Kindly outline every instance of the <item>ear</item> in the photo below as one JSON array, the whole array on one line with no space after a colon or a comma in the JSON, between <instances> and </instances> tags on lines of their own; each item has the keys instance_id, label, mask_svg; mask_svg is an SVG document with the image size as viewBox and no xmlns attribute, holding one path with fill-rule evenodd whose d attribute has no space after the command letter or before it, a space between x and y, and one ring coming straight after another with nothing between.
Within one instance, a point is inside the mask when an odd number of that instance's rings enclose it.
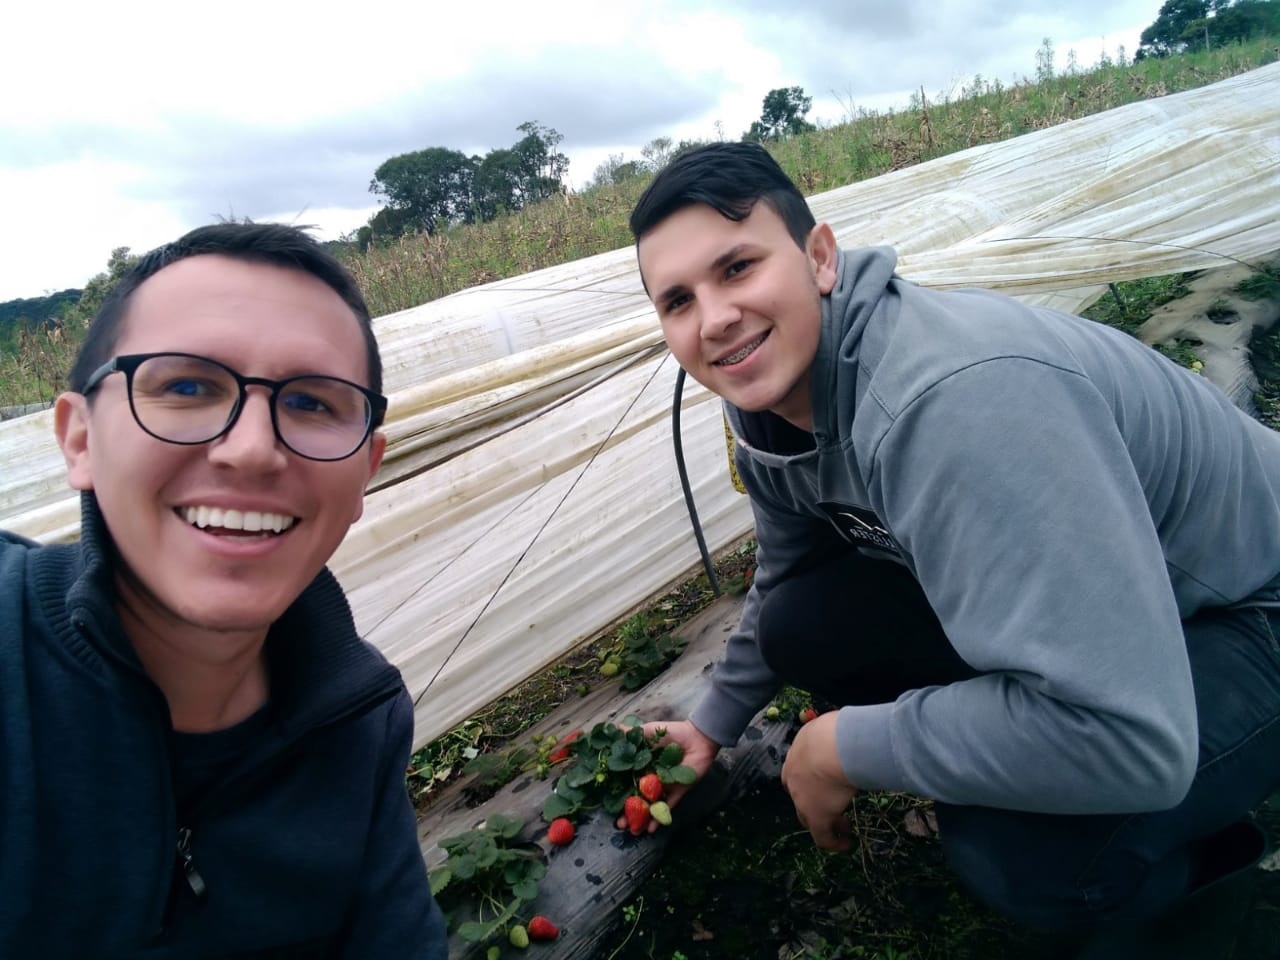
<instances>
[{"instance_id":1,"label":"ear","mask_svg":"<svg viewBox=\"0 0 1280 960\"><path fill-rule=\"evenodd\" d=\"M93 489L89 451L89 411L87 398L77 393L63 393L56 399L54 409L55 435L67 467L68 482L72 489L85 491Z\"/></svg>"},{"instance_id":2,"label":"ear","mask_svg":"<svg viewBox=\"0 0 1280 960\"><path fill-rule=\"evenodd\" d=\"M365 483L362 487L360 495L357 500L352 521L354 523L359 520L363 513L364 505L364 488L376 474L381 464L385 452L387 441L386 435L381 432L375 431L370 437L369 463L368 472Z\"/></svg>"},{"instance_id":3,"label":"ear","mask_svg":"<svg viewBox=\"0 0 1280 960\"><path fill-rule=\"evenodd\" d=\"M829 294L834 287L836 281L839 249L832 230L828 223L817 223L810 232L806 246L806 253L809 258L817 286L822 295Z\"/></svg>"}]
</instances>

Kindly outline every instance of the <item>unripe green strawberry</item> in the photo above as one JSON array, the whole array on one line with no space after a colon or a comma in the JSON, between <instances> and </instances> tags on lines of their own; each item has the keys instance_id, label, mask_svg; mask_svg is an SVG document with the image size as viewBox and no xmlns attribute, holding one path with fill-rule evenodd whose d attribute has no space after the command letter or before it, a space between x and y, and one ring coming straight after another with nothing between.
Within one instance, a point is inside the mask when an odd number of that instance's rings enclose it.
<instances>
[{"instance_id":1,"label":"unripe green strawberry","mask_svg":"<svg viewBox=\"0 0 1280 960\"><path fill-rule=\"evenodd\" d=\"M781 712L779 708L776 706L771 705L766 709L765 714L766 719L771 720L777 720L780 716Z\"/></svg>"},{"instance_id":2,"label":"unripe green strawberry","mask_svg":"<svg viewBox=\"0 0 1280 960\"><path fill-rule=\"evenodd\" d=\"M559 928L543 915L536 915L528 923L528 935L530 939L546 941L556 939L559 934Z\"/></svg>"},{"instance_id":3,"label":"unripe green strawberry","mask_svg":"<svg viewBox=\"0 0 1280 960\"><path fill-rule=\"evenodd\" d=\"M664 795L664 786L659 776L655 773L647 773L638 780L638 792L651 803L661 800Z\"/></svg>"},{"instance_id":4,"label":"unripe green strawberry","mask_svg":"<svg viewBox=\"0 0 1280 960\"><path fill-rule=\"evenodd\" d=\"M659 800L650 805L649 812L653 819L663 826L670 826L672 822L672 815L669 805L664 801Z\"/></svg>"},{"instance_id":5,"label":"unripe green strawberry","mask_svg":"<svg viewBox=\"0 0 1280 960\"><path fill-rule=\"evenodd\" d=\"M650 806L642 796L634 795L625 798L623 812L631 834L638 836L646 830L650 819Z\"/></svg>"},{"instance_id":6,"label":"unripe green strawberry","mask_svg":"<svg viewBox=\"0 0 1280 960\"><path fill-rule=\"evenodd\" d=\"M573 840L575 833L575 829L572 821L565 817L558 817L553 820L548 827L547 838L550 843L557 846L565 846Z\"/></svg>"},{"instance_id":7,"label":"unripe green strawberry","mask_svg":"<svg viewBox=\"0 0 1280 960\"><path fill-rule=\"evenodd\" d=\"M521 949L527 948L530 941L529 933L523 925L517 924L510 928L508 938L511 945Z\"/></svg>"},{"instance_id":8,"label":"unripe green strawberry","mask_svg":"<svg viewBox=\"0 0 1280 960\"><path fill-rule=\"evenodd\" d=\"M600 667L600 673L606 677L611 677L616 675L620 669L620 665L615 661L607 661Z\"/></svg>"},{"instance_id":9,"label":"unripe green strawberry","mask_svg":"<svg viewBox=\"0 0 1280 960\"><path fill-rule=\"evenodd\" d=\"M491 945L486 952L486 960L500 960L501 954L501 949L496 945Z\"/></svg>"}]
</instances>

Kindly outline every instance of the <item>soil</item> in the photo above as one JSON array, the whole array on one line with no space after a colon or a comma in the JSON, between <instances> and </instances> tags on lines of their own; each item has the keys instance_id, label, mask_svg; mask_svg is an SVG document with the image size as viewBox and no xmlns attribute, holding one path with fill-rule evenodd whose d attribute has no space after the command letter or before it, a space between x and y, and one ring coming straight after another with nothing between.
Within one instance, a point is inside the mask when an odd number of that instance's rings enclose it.
<instances>
[{"instance_id":1,"label":"soil","mask_svg":"<svg viewBox=\"0 0 1280 960\"><path fill-rule=\"evenodd\" d=\"M612 941L619 945L609 960L841 960L1050 960L1061 955L1061 942L1019 928L974 901L948 873L936 835L915 836L904 819L927 809L928 803L899 795L861 796L855 804L861 844L848 854L824 854L813 848L807 833L800 829L787 796L776 781L764 785L732 809L717 813L705 828L671 845L661 866L623 911ZM1257 886L1234 945L1222 943L1221 960L1273 960L1280 955L1280 862L1256 871ZM1280 793L1258 813L1272 837L1280 837Z\"/></svg>"}]
</instances>

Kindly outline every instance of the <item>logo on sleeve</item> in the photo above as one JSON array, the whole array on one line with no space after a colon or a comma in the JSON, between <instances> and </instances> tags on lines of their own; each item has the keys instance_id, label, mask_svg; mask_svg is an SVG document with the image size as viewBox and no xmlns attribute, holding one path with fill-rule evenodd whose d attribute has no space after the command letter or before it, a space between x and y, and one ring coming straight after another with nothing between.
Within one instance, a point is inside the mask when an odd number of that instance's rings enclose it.
<instances>
[{"instance_id":1,"label":"logo on sleeve","mask_svg":"<svg viewBox=\"0 0 1280 960\"><path fill-rule=\"evenodd\" d=\"M867 509L826 501L817 503L824 512L842 538L855 546L869 547L900 554L901 549L890 533L876 515Z\"/></svg>"}]
</instances>

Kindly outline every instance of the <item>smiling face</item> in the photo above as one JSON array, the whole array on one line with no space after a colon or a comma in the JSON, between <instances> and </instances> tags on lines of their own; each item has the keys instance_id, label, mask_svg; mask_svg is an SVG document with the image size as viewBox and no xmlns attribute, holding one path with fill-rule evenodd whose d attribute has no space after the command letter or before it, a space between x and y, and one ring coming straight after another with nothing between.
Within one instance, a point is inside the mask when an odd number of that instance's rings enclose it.
<instances>
[{"instance_id":1,"label":"smiling face","mask_svg":"<svg viewBox=\"0 0 1280 960\"><path fill-rule=\"evenodd\" d=\"M118 578L122 601L134 615L170 630L176 624L210 630L264 633L324 566L362 509L364 488L380 463L386 439L376 434L345 461L308 461L285 448L274 436L266 390L249 387L244 408L231 431L212 442L188 446L165 443L142 431L130 411L124 374L108 375L88 399L67 393L57 401L56 424L73 489L93 490L124 566ZM365 385L367 381L366 349L357 318L336 292L304 271L202 254L170 264L142 283L131 297L115 349L115 355L167 351L197 354L218 360L245 375L278 379L303 373L332 375Z\"/></svg>"},{"instance_id":2,"label":"smiling face","mask_svg":"<svg viewBox=\"0 0 1280 960\"><path fill-rule=\"evenodd\" d=\"M835 283L837 250L831 229L825 224L815 226L801 250L776 212L766 202L759 202L742 221L732 221L702 203L679 208L638 240L638 257L643 280L658 312L666 342L682 367L700 383L744 411L770 410L805 430L813 428L808 375L818 347L821 324L821 295L829 293Z\"/></svg>"}]
</instances>

